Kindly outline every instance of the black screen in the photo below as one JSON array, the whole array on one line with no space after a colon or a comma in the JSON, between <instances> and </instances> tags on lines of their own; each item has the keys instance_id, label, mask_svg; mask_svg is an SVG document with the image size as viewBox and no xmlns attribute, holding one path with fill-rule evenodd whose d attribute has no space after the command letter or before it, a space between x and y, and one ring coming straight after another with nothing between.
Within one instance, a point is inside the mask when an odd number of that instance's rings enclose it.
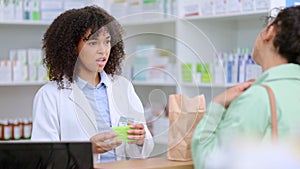
<instances>
[{"instance_id":1,"label":"black screen","mask_svg":"<svg viewBox=\"0 0 300 169\"><path fill-rule=\"evenodd\" d=\"M92 146L90 142L28 142L0 142L0 168L3 169L93 169L93 163Z\"/></svg>"}]
</instances>

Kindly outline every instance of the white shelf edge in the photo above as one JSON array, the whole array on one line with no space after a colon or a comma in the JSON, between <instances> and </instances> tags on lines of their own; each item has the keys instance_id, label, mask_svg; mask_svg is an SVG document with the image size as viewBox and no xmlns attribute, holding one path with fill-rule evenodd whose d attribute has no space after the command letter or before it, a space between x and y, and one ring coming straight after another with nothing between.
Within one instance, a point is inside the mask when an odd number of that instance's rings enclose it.
<instances>
[{"instance_id":1,"label":"white shelf edge","mask_svg":"<svg viewBox=\"0 0 300 169\"><path fill-rule=\"evenodd\" d=\"M31 142L31 140L29 139L20 139L18 140L0 140L0 144L3 143L14 143L27 142Z\"/></svg>"},{"instance_id":2,"label":"white shelf edge","mask_svg":"<svg viewBox=\"0 0 300 169\"><path fill-rule=\"evenodd\" d=\"M42 21L38 21L24 20L14 20L10 19L12 20L0 20L0 24L3 25L24 25L39 26L46 26L50 25L51 22Z\"/></svg>"},{"instance_id":3,"label":"white shelf edge","mask_svg":"<svg viewBox=\"0 0 300 169\"><path fill-rule=\"evenodd\" d=\"M237 83L223 84L204 83L196 83L182 82L181 85L187 87L208 87L221 88L225 87L223 88L231 87L237 85ZM176 87L178 85L174 82L161 82L145 81L132 81L133 85L138 86L172 86Z\"/></svg>"},{"instance_id":4,"label":"white shelf edge","mask_svg":"<svg viewBox=\"0 0 300 169\"><path fill-rule=\"evenodd\" d=\"M241 12L231 13L222 14L206 15L195 16L187 17L183 17L180 19L184 19L192 21L193 20L197 20L212 19L216 19L233 18L246 17L259 15L263 14L267 14L268 10L260 10L258 11Z\"/></svg>"},{"instance_id":5,"label":"white shelf edge","mask_svg":"<svg viewBox=\"0 0 300 169\"><path fill-rule=\"evenodd\" d=\"M45 84L47 82L0 82L0 86L37 86Z\"/></svg>"},{"instance_id":6,"label":"white shelf edge","mask_svg":"<svg viewBox=\"0 0 300 169\"><path fill-rule=\"evenodd\" d=\"M269 11L265 10L261 10L259 11L242 12L236 13L218 14L210 15L206 15L186 17L182 17L179 19L184 19L192 21L193 20L212 19L218 19L236 17L247 17L252 15L256 15L265 14ZM171 18L157 18L151 19L147 18L145 19L141 18L136 20L134 18L130 21L122 21L122 18L118 21L124 26L136 26L152 24L174 23L175 23L177 19L178 18L173 17ZM0 20L0 24L3 25L23 25L42 26L48 26L52 23L48 21L42 21L22 20L16 20L11 19L7 20Z\"/></svg>"},{"instance_id":7,"label":"white shelf edge","mask_svg":"<svg viewBox=\"0 0 300 169\"><path fill-rule=\"evenodd\" d=\"M182 86L189 87L210 87L217 88L221 88L225 87L223 88L231 87L237 85L237 83L224 84L220 84L206 83L197 83L199 84L194 83L182 82L182 84L181 82Z\"/></svg>"},{"instance_id":8,"label":"white shelf edge","mask_svg":"<svg viewBox=\"0 0 300 169\"><path fill-rule=\"evenodd\" d=\"M142 20L128 21L120 21L121 25L126 26L139 26L143 25L156 24L171 23L175 23L176 19L174 18L162 18L158 19L146 19Z\"/></svg>"},{"instance_id":9,"label":"white shelf edge","mask_svg":"<svg viewBox=\"0 0 300 169\"><path fill-rule=\"evenodd\" d=\"M161 82L145 81L132 81L133 85L140 86L172 86L176 87L176 83L174 82Z\"/></svg>"},{"instance_id":10,"label":"white shelf edge","mask_svg":"<svg viewBox=\"0 0 300 169\"><path fill-rule=\"evenodd\" d=\"M156 24L171 23L175 23L176 19L174 18L161 18L159 19L147 19L131 21L120 21L120 24L124 26L136 26L152 24ZM39 26L48 26L52 23L50 22L43 21L39 21L21 20L0 20L0 25L22 25Z\"/></svg>"}]
</instances>

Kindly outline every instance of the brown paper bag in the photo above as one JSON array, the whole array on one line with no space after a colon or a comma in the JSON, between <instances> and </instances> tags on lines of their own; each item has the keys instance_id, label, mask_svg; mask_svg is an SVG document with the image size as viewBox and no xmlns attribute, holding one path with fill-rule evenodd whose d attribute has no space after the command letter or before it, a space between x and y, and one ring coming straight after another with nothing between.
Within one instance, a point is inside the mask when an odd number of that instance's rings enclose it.
<instances>
[{"instance_id":1,"label":"brown paper bag","mask_svg":"<svg viewBox=\"0 0 300 169\"><path fill-rule=\"evenodd\" d=\"M184 161L188 161L192 160L191 149L191 143L194 130L197 125L202 118L206 110L206 106L205 99L204 95L199 95L193 98L188 98L186 95L169 95L169 117L170 121L168 137L168 147L167 158L170 160Z\"/></svg>"}]
</instances>

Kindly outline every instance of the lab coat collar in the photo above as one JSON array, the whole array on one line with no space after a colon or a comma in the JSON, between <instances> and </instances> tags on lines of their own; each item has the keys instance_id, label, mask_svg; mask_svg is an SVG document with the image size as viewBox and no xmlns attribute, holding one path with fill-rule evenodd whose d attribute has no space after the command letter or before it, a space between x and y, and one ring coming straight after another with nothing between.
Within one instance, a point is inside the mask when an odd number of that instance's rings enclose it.
<instances>
[{"instance_id":1,"label":"lab coat collar","mask_svg":"<svg viewBox=\"0 0 300 169\"><path fill-rule=\"evenodd\" d=\"M99 84L97 84L96 89L97 88L101 87L102 83L105 87L108 87L110 82L110 80L108 76L105 71L101 71L100 73L99 71L99 75L101 78L101 80ZM83 90L83 88L87 87L91 88L95 88L92 84L90 84L86 81L82 79L78 76L74 78L76 82L76 83L81 90Z\"/></svg>"}]
</instances>

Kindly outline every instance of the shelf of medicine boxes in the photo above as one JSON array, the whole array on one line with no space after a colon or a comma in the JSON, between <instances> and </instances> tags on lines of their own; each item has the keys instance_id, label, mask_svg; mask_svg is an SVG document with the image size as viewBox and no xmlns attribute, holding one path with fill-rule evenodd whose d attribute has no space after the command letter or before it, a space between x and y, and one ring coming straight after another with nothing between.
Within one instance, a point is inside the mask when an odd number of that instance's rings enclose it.
<instances>
[{"instance_id":1,"label":"shelf of medicine boxes","mask_svg":"<svg viewBox=\"0 0 300 169\"><path fill-rule=\"evenodd\" d=\"M176 83L174 82L164 82L148 81L132 81L133 85L140 86L166 86L175 87L176 85Z\"/></svg>"},{"instance_id":2,"label":"shelf of medicine boxes","mask_svg":"<svg viewBox=\"0 0 300 169\"><path fill-rule=\"evenodd\" d=\"M145 13L136 14L118 18L117 19L124 28L125 32L124 39L125 48L126 52L126 57L124 61L125 65L124 69L132 69L130 68L133 64L135 55L138 52L136 48L139 45L155 45L156 49L161 50L167 50L171 53L170 57L174 57L175 50L175 37L174 39L176 26L175 23L177 19L173 16L165 16L160 13L147 12L143 12ZM168 82L151 80L141 81L134 81L133 79L132 83L136 86L140 86L151 87L155 86L168 87L176 87L176 82Z\"/></svg>"},{"instance_id":3,"label":"shelf of medicine boxes","mask_svg":"<svg viewBox=\"0 0 300 169\"><path fill-rule=\"evenodd\" d=\"M1 31L11 30L10 26L30 26L26 28L29 29L39 27L38 30L46 30L46 28L49 24L49 22L39 21L20 20L9 20L5 19L0 21L0 25L2 25L2 30ZM6 87L13 86L40 86L46 83L47 82L15 82L11 81L5 82L0 81L0 86L8 86ZM16 48L20 48L22 46L27 46L23 44L28 44L28 40L24 39L17 43L20 44L21 45ZM5 53L9 53L8 52L8 49L6 49L11 47L11 43L4 45L2 45L2 47L4 51L7 50ZM22 27L14 27L14 30L22 31L23 30L24 31ZM36 34L39 34L43 32L41 32L36 32ZM25 35L20 36L18 37L25 37ZM17 42L13 44L16 46ZM19 32L22 34L25 32ZM16 40L15 36L13 39ZM6 26L8 27L3 27Z\"/></svg>"},{"instance_id":4,"label":"shelf of medicine boxes","mask_svg":"<svg viewBox=\"0 0 300 169\"><path fill-rule=\"evenodd\" d=\"M240 12L232 13L222 14L218 14L202 16L196 16L184 17L185 19L190 21L203 20L212 20L210 19L217 20L239 20L256 19L265 19L260 17L267 16L268 12L268 10L260 10L258 11L254 11Z\"/></svg>"},{"instance_id":5,"label":"shelf of medicine boxes","mask_svg":"<svg viewBox=\"0 0 300 169\"><path fill-rule=\"evenodd\" d=\"M182 86L189 87L198 87L213 88L225 88L232 87L238 84L239 83L226 83L222 84L206 83L194 83L182 82L182 84L181 82Z\"/></svg>"},{"instance_id":6,"label":"shelf of medicine boxes","mask_svg":"<svg viewBox=\"0 0 300 169\"><path fill-rule=\"evenodd\" d=\"M123 18L116 18L121 24L124 28L125 33L124 36L124 42L126 53L126 57L123 62L123 72L126 77L131 80L134 86L135 90L144 106L150 104L151 100L163 104L168 100L168 95L176 93L178 84L175 82L177 75L175 69L171 69L172 73L168 72L166 73L172 77L166 77L166 79L153 79L150 77L144 80L145 81L132 79L135 60L136 56L142 52L141 45L151 45L155 46L155 50L163 51L167 51L168 55L163 57L169 57L168 63L171 63L175 67L177 61L176 56L176 39L174 38L176 35L176 18L164 18L161 14L155 13L149 14L151 13L144 13L142 14L130 15ZM139 67L142 69L147 68L146 67ZM168 78L175 78L172 80ZM148 99L151 97L153 99Z\"/></svg>"},{"instance_id":7,"label":"shelf of medicine boxes","mask_svg":"<svg viewBox=\"0 0 300 169\"><path fill-rule=\"evenodd\" d=\"M42 21L38 21L22 20L8 20L4 19L6 20L0 20L0 25L25 25L40 26L46 26L50 25L50 22Z\"/></svg>"},{"instance_id":8,"label":"shelf of medicine boxes","mask_svg":"<svg viewBox=\"0 0 300 169\"><path fill-rule=\"evenodd\" d=\"M20 20L10 20L4 19L6 20L0 20L0 25L7 26L15 26L13 25L20 26L31 26L28 28L39 26L41 26L42 29L47 29L43 27L46 27L51 23L43 21L38 21ZM22 82L18 82L9 81L5 82L0 82L0 86L4 87L7 86L40 86L46 83L47 82L26 82L28 81ZM5 29L9 29L7 28L2 28ZM23 41L24 43L27 41Z\"/></svg>"},{"instance_id":9,"label":"shelf of medicine boxes","mask_svg":"<svg viewBox=\"0 0 300 169\"><path fill-rule=\"evenodd\" d=\"M15 82L11 81L13 82L7 81L9 82L0 82L0 86L4 86L2 87L9 86L40 86L46 83L47 82Z\"/></svg>"},{"instance_id":10,"label":"shelf of medicine boxes","mask_svg":"<svg viewBox=\"0 0 300 169\"><path fill-rule=\"evenodd\" d=\"M136 26L145 25L160 24L171 23L175 23L176 19L174 16L170 16L164 17L166 16L159 16L164 14L156 13L151 13L155 16L149 17L142 16L146 14L144 13L142 14L129 15L125 17L117 18L121 25L126 26ZM146 13L147 14L149 15L150 13Z\"/></svg>"},{"instance_id":11,"label":"shelf of medicine boxes","mask_svg":"<svg viewBox=\"0 0 300 169\"><path fill-rule=\"evenodd\" d=\"M125 17L117 18L118 21L124 26L135 26L152 24L169 23L174 23L176 19L174 18L176 17L168 16L161 16L164 14L158 13L143 13L141 14L129 15ZM4 20L0 20L0 25L42 25L47 26L51 24L51 21L40 21L22 20L18 20L6 19L2 19ZM149 16L144 16L144 15L148 15ZM149 15L152 15L150 18Z\"/></svg>"},{"instance_id":12,"label":"shelf of medicine boxes","mask_svg":"<svg viewBox=\"0 0 300 169\"><path fill-rule=\"evenodd\" d=\"M208 63L213 66L215 59L214 56L217 52L229 52L237 48L251 48L253 45L257 36L263 27L264 23L263 19L268 14L267 10L260 11L246 12L207 16L200 16L186 17L182 19L178 19L176 22L176 36L182 41L176 43L176 53L179 57L180 63L177 64L179 79L182 79L181 74L181 65L184 63ZM199 94L204 93L208 101L212 99L217 94L236 84L226 84L225 82L220 84L208 83L209 84L191 82L193 83L181 83L179 93L183 93L191 97ZM211 66L211 71L214 72L213 67Z\"/></svg>"}]
</instances>

